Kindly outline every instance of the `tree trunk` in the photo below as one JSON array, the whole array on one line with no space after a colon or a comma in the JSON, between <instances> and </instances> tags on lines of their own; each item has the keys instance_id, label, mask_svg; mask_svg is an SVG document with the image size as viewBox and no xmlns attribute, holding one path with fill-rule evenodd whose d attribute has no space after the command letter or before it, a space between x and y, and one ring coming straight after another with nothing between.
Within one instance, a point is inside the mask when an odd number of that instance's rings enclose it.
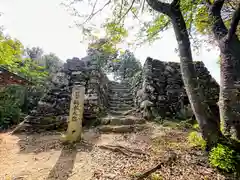
<instances>
[{"instance_id":1,"label":"tree trunk","mask_svg":"<svg viewBox=\"0 0 240 180\"><path fill-rule=\"evenodd\" d=\"M221 55L220 70L221 68L220 75L220 94L219 103L220 111L220 115L222 119L222 123L224 124L224 134L228 136L232 135L230 131L231 127L235 129L236 133L235 133L237 137L239 133L238 131L237 124L238 123L234 123L235 118L240 118L238 117L240 116L237 117L237 110L239 113L239 108L236 107L239 106L239 102L237 102L237 95L238 97L237 90L238 89L235 85L234 80L236 76L236 74L234 71L236 66L235 66L233 57L231 52L231 48L229 48L229 43L223 41L219 43L220 47Z\"/></svg>"},{"instance_id":2,"label":"tree trunk","mask_svg":"<svg viewBox=\"0 0 240 180\"><path fill-rule=\"evenodd\" d=\"M196 75L196 71L193 62L189 37L184 19L179 6L174 9L170 18L172 22L179 48L181 66L181 70L182 76L189 100L192 108L201 130L203 138L207 141L207 148L210 149L215 146L219 139L222 135L220 129L220 122L218 118L214 116L209 108L208 104L206 103L206 99L203 94L203 89L199 87Z\"/></svg>"},{"instance_id":3,"label":"tree trunk","mask_svg":"<svg viewBox=\"0 0 240 180\"><path fill-rule=\"evenodd\" d=\"M195 67L194 68L193 61L191 51L189 36L187 31L186 24L180 9L180 0L175 0L170 4L164 3L157 0L146 0L147 2L153 9L170 17L172 22L179 48L181 66L181 70L182 76L187 93L190 103L201 130L202 135L207 144L206 150L209 150L216 145L216 144L222 136L220 129L220 122L219 118L215 117L212 113L207 103L206 104L206 99L203 94L203 90L198 84Z\"/></svg>"},{"instance_id":4,"label":"tree trunk","mask_svg":"<svg viewBox=\"0 0 240 180\"><path fill-rule=\"evenodd\" d=\"M240 139L240 121L239 123L240 115L240 42L238 38L235 33L240 17L240 4L233 16L231 26L229 30L226 27L222 18L221 14L221 10L225 0L215 0L214 4L210 6L210 11L209 15L213 22L212 27L212 31L214 35L215 39L218 43L221 55L220 68L221 69L220 94L219 103L221 120L224 126L223 130L225 135L230 136L232 135L231 128L235 131L235 134L238 139Z\"/></svg>"},{"instance_id":5,"label":"tree trunk","mask_svg":"<svg viewBox=\"0 0 240 180\"><path fill-rule=\"evenodd\" d=\"M81 86L74 86L72 90L72 97L70 107L69 117L68 122L68 128L65 136L64 137L64 141L68 143L73 143L78 141L81 139L82 131L82 122L84 107L84 101L85 87Z\"/></svg>"}]
</instances>

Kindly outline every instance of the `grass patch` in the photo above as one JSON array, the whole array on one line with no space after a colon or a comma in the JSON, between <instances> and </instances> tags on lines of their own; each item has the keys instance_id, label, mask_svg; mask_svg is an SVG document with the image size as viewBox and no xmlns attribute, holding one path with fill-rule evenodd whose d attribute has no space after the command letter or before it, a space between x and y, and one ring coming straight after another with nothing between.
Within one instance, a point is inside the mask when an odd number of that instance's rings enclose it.
<instances>
[{"instance_id":1,"label":"grass patch","mask_svg":"<svg viewBox=\"0 0 240 180\"><path fill-rule=\"evenodd\" d=\"M152 139L152 148L153 152L158 154L171 149L174 150L180 150L185 151L185 150L190 148L188 141L186 140L187 134L187 132L185 132L177 130L174 130L170 129L172 130L167 130L165 135L161 135Z\"/></svg>"},{"instance_id":2,"label":"grass patch","mask_svg":"<svg viewBox=\"0 0 240 180\"><path fill-rule=\"evenodd\" d=\"M185 121L181 120L177 120L177 119L175 120L163 120L161 121L161 125L164 127L169 127L173 129L179 129L183 130L188 129L192 129L193 127L193 126L190 122L189 120L183 120Z\"/></svg>"},{"instance_id":3,"label":"grass patch","mask_svg":"<svg viewBox=\"0 0 240 180\"><path fill-rule=\"evenodd\" d=\"M202 149L203 151L206 147L206 143L205 141L200 134L201 133L196 132L198 131L194 131L190 133L189 133L188 137L188 141L192 147L198 147Z\"/></svg>"}]
</instances>

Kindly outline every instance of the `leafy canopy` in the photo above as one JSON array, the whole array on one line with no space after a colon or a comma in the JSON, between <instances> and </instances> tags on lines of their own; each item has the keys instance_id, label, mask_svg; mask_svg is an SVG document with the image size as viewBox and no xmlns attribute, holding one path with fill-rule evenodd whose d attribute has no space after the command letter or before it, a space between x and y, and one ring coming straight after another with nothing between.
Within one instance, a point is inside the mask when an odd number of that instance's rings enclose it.
<instances>
[{"instance_id":1,"label":"leafy canopy","mask_svg":"<svg viewBox=\"0 0 240 180\"><path fill-rule=\"evenodd\" d=\"M47 75L44 71L44 67L40 66L34 61L30 58L23 58L24 50L23 46L20 41L13 39L9 37L5 36L1 33L0 36L0 64L11 71L12 72L16 73L23 76L28 79L34 80L38 80L46 76Z\"/></svg>"},{"instance_id":2,"label":"leafy canopy","mask_svg":"<svg viewBox=\"0 0 240 180\"><path fill-rule=\"evenodd\" d=\"M119 56L118 61L115 62L113 66L114 68L113 74L115 79L118 80L127 80L131 78L137 73L140 71L141 71L141 65L140 61L137 60L133 53L128 50L127 50Z\"/></svg>"},{"instance_id":3,"label":"leafy canopy","mask_svg":"<svg viewBox=\"0 0 240 180\"><path fill-rule=\"evenodd\" d=\"M147 42L150 44L161 37L161 31L165 30L171 26L170 19L165 15L157 12L151 9L147 2L151 0L108 0L65 0L63 4L71 14L77 17L76 25L82 30L84 39L90 40L99 38L99 34L103 34L103 36L111 37L114 33L113 41L106 48L112 49L116 48L116 44L123 43L123 40L128 49L134 48ZM211 30L210 28L213 20L209 18L208 8L203 0L181 0L180 3L181 10L185 20L188 30L193 41L193 45L195 49L199 47L200 43L207 43L214 41L211 37ZM232 15L238 4L238 0L229 0L231 1L226 1L222 9L222 16L227 27L229 27ZM83 4L87 4L89 8L88 11L82 12L77 8ZM164 3L170 3L174 0L158 0ZM103 27L105 32L99 33L95 33L100 31ZM202 35L206 36L207 40L201 37ZM238 29L238 35L240 35L240 29ZM212 3L214 0L210 0Z\"/></svg>"}]
</instances>

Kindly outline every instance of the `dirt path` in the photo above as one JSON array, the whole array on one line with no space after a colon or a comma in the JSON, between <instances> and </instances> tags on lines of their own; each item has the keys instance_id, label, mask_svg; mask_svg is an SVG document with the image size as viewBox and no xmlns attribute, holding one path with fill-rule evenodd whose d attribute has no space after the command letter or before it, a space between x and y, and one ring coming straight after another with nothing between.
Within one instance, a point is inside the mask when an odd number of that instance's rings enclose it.
<instances>
[{"instance_id":1,"label":"dirt path","mask_svg":"<svg viewBox=\"0 0 240 180\"><path fill-rule=\"evenodd\" d=\"M92 129L88 130L84 133L84 141L78 144L74 147L63 147L59 140L60 134L55 133L28 135L24 134L14 135L0 134L0 174L0 179L37 180L68 180L106 180L110 179L119 180L126 180L130 179L139 172L142 172L159 162L166 152L173 148L178 155L178 159L173 167L164 167L157 173L159 178L155 180L167 179L176 180L185 179L224 180L225 178L207 166L203 157L200 151L190 151L185 138L186 132L173 130L152 124L148 124L146 130L138 133L114 134L100 134ZM133 149L138 149L149 154L151 156L129 156L120 152L115 152L98 147L102 145L119 145Z\"/></svg>"}]
</instances>

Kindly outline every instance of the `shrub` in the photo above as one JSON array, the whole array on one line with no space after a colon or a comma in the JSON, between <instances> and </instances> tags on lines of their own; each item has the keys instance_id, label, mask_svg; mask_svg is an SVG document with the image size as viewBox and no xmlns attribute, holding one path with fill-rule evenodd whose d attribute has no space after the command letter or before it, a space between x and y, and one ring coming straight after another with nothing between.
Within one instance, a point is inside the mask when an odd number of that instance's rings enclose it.
<instances>
[{"instance_id":1,"label":"shrub","mask_svg":"<svg viewBox=\"0 0 240 180\"><path fill-rule=\"evenodd\" d=\"M3 106L4 105L0 105L0 128L4 129L9 127L10 126L14 124L17 124L19 122L21 115L21 110L17 104L9 101L5 101L6 104Z\"/></svg>"},{"instance_id":2,"label":"shrub","mask_svg":"<svg viewBox=\"0 0 240 180\"><path fill-rule=\"evenodd\" d=\"M188 136L188 140L191 146L195 147L199 147L204 150L206 147L206 142L198 132L195 131L191 132Z\"/></svg>"},{"instance_id":3,"label":"shrub","mask_svg":"<svg viewBox=\"0 0 240 180\"><path fill-rule=\"evenodd\" d=\"M198 131L200 130L199 125L200 124L194 124L193 126L193 130L194 129Z\"/></svg>"},{"instance_id":4,"label":"shrub","mask_svg":"<svg viewBox=\"0 0 240 180\"><path fill-rule=\"evenodd\" d=\"M192 128L192 124L188 122L190 121L186 120L185 121L181 121L178 126L179 128L184 129L188 129Z\"/></svg>"},{"instance_id":5,"label":"shrub","mask_svg":"<svg viewBox=\"0 0 240 180\"><path fill-rule=\"evenodd\" d=\"M163 180L163 177L159 174L154 173L150 175L150 179L153 180Z\"/></svg>"},{"instance_id":6,"label":"shrub","mask_svg":"<svg viewBox=\"0 0 240 180\"><path fill-rule=\"evenodd\" d=\"M21 115L21 107L23 100L23 94L20 87L15 85L11 86L9 86L0 90L0 127L2 128L6 128L13 124L14 124L18 123Z\"/></svg>"},{"instance_id":7,"label":"shrub","mask_svg":"<svg viewBox=\"0 0 240 180\"><path fill-rule=\"evenodd\" d=\"M28 114L33 108L34 107L36 107L37 103L40 99L43 94L43 90L40 86L36 86L29 88L19 85L9 85L0 89L0 129L4 129L7 128L12 125L19 123L20 119L24 114Z\"/></svg>"},{"instance_id":8,"label":"shrub","mask_svg":"<svg viewBox=\"0 0 240 180\"><path fill-rule=\"evenodd\" d=\"M218 144L217 147L213 148L210 153L209 156L209 161L211 165L212 166L218 168L227 172L233 172L237 170L237 167L240 162L240 154L236 153L235 151L224 145L220 144Z\"/></svg>"}]
</instances>

